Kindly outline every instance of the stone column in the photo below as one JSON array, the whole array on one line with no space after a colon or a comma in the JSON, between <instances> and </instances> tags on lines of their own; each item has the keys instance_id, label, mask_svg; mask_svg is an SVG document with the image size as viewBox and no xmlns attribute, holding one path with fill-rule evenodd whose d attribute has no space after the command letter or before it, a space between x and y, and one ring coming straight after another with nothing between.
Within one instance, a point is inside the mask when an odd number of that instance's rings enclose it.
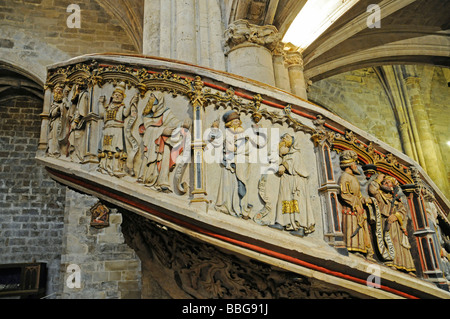
<instances>
[{"instance_id":1,"label":"stone column","mask_svg":"<svg viewBox=\"0 0 450 319\"><path fill-rule=\"evenodd\" d=\"M290 83L288 70L285 62L285 58L286 54L284 50L284 45L281 41L277 46L273 52L273 64L275 81L275 85L279 88L286 91L290 92Z\"/></svg>"},{"instance_id":2,"label":"stone column","mask_svg":"<svg viewBox=\"0 0 450 319\"><path fill-rule=\"evenodd\" d=\"M286 60L288 64L288 70L290 82L291 92L296 95L303 99L307 100L306 86L303 69L303 59L301 53L297 51L289 51L286 55Z\"/></svg>"},{"instance_id":3,"label":"stone column","mask_svg":"<svg viewBox=\"0 0 450 319\"><path fill-rule=\"evenodd\" d=\"M260 26L251 24L246 20L235 20L225 32L225 40L228 50L226 54L228 58L228 71L235 74L275 86L275 80L273 63L272 58L272 52L281 39L277 29L273 25Z\"/></svg>"},{"instance_id":4,"label":"stone column","mask_svg":"<svg viewBox=\"0 0 450 319\"><path fill-rule=\"evenodd\" d=\"M442 157L438 155L439 150L436 146L436 144L433 133L425 106L421 97L420 86L420 78L416 76L414 68L406 65L405 81L407 92L410 102L411 108L416 126L418 131L420 141L426 166L425 170L430 177L444 192L448 192L448 183L444 174L445 170L442 164L438 159Z\"/></svg>"},{"instance_id":5,"label":"stone column","mask_svg":"<svg viewBox=\"0 0 450 319\"><path fill-rule=\"evenodd\" d=\"M225 58L222 44L223 40L222 17L220 4L218 1L202 0L145 0L143 35L143 54L153 56L179 60L186 62L220 70L225 71Z\"/></svg>"},{"instance_id":6,"label":"stone column","mask_svg":"<svg viewBox=\"0 0 450 319\"><path fill-rule=\"evenodd\" d=\"M195 64L197 63L197 54L196 21L195 14L196 6L194 0L185 0L183 1L176 1L175 6L176 24L175 28L176 42L176 59L179 60Z\"/></svg>"},{"instance_id":7,"label":"stone column","mask_svg":"<svg viewBox=\"0 0 450 319\"><path fill-rule=\"evenodd\" d=\"M145 0L144 5L143 38L143 54L153 56L162 56L160 51L161 23L160 19L161 15L161 9L160 0Z\"/></svg>"}]
</instances>

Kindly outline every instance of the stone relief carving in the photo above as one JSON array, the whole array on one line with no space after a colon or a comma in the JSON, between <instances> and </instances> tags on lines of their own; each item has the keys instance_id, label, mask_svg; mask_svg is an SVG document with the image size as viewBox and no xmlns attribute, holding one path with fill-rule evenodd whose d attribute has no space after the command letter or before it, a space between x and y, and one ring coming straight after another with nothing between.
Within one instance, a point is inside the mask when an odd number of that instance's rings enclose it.
<instances>
[{"instance_id":1,"label":"stone relief carving","mask_svg":"<svg viewBox=\"0 0 450 319\"><path fill-rule=\"evenodd\" d=\"M412 185L416 196L422 196L426 189L414 168L406 167L391 154L382 154L371 141L363 143L350 131L331 130L322 116L315 116L310 127L296 115L290 104L279 111L263 106L261 94L243 98L231 87L221 92L206 86L198 76L193 79L173 74L169 71L157 72L120 66L103 66L94 62L57 69L49 75L48 87L54 90L49 110L48 139L48 156L83 164L90 153L98 151L98 170L115 178L122 178L158 192L164 192L190 199L195 189L201 192L216 211L282 230L301 237L314 233L320 213L332 215L342 232L347 250L403 271L416 272L406 226L411 218L411 208L395 198L392 190L396 184ZM340 163L334 166L343 168L341 172L334 171L331 157L323 160L326 174L340 176L330 186L332 191L335 183L339 192L329 194L335 208L319 212L310 202L319 191L311 186L316 184L315 166L306 168L302 140L310 142L317 148L325 144L340 157ZM215 177L216 189L206 196L206 188L200 183L205 175ZM210 154L212 166L196 160L196 151ZM265 149L264 161L251 162L252 151ZM358 175L361 171L356 162L362 163L367 180L362 182ZM280 130L280 134L268 134L275 126ZM395 176L390 187L388 175ZM444 251L442 259L449 257Z\"/></svg>"},{"instance_id":2,"label":"stone relief carving","mask_svg":"<svg viewBox=\"0 0 450 319\"><path fill-rule=\"evenodd\" d=\"M66 141L69 155L73 161L83 162L86 151L85 131L87 122L86 123L89 113L89 103L90 99L87 90L87 84L81 80L74 85L72 98L71 99L71 105L69 110L67 127L68 131L68 136L67 134L68 141Z\"/></svg>"},{"instance_id":3,"label":"stone relief carving","mask_svg":"<svg viewBox=\"0 0 450 319\"><path fill-rule=\"evenodd\" d=\"M171 192L171 185L169 182L169 171L173 170L179 155L183 153L191 124L189 117L182 122L174 116L169 107L165 104L164 95L160 93L151 93L141 116L143 124L140 127L140 133L143 134L143 159L139 171L138 178L138 182L143 183L148 186L152 186L164 192Z\"/></svg>"},{"instance_id":4,"label":"stone relief carving","mask_svg":"<svg viewBox=\"0 0 450 319\"><path fill-rule=\"evenodd\" d=\"M191 157L191 144L198 134L192 120L199 108L214 107L216 111L222 107L226 111L212 124L207 145L202 147L204 152L215 149L214 160L220 173L218 192L208 197L217 211L257 222L262 225L274 224L277 217L270 213L277 205L277 199L269 198L264 187L270 177L283 188L279 197L290 196L280 200L280 215L289 214L293 218L291 223L283 223L287 230L302 236L314 232L314 220L304 182L299 182L308 174L297 170L298 164L291 164L284 176L268 177L278 172L278 160L285 159L283 163L300 161L302 156L297 146L292 145L293 152L278 158L278 146L260 154L260 150L268 147L268 125L261 125L261 119L288 126L292 132L300 131L310 134L314 130L293 118L290 105L281 112L273 112L261 107L262 96L257 95L248 103L237 97L231 87L224 95L206 88L199 78L189 81L167 71L151 74L144 70L133 71L122 66L108 67L94 63L56 71L54 77L63 78L72 85L72 106L69 124L69 138L66 142L70 150L69 160L82 164L88 148L87 144L98 145L98 171L117 178L127 178L158 191L183 195L187 193L190 175L185 172L187 166L196 159ZM170 104L179 94L189 99L182 99L186 108L191 102L193 117L187 113L184 118L179 113L180 109ZM97 114L98 131L86 130L86 120L92 113ZM241 117L250 115L251 124L244 129ZM207 173L205 168L194 172L194 176ZM292 212L287 214L287 202ZM288 181L290 176L294 176L293 181ZM219 130L219 123L224 128ZM273 140L279 138L274 135Z\"/></svg>"},{"instance_id":5,"label":"stone relief carving","mask_svg":"<svg viewBox=\"0 0 450 319\"><path fill-rule=\"evenodd\" d=\"M47 154L53 157L59 157L61 153L60 141L64 139L65 130L64 129L64 122L66 118L68 109L70 104L65 95L64 89L64 85L60 83L57 83L53 90L53 100L51 103L49 113L48 141L48 145Z\"/></svg>"},{"instance_id":6,"label":"stone relief carving","mask_svg":"<svg viewBox=\"0 0 450 319\"><path fill-rule=\"evenodd\" d=\"M226 129L224 139L224 143L219 145L213 143L213 146L223 146L223 158L221 163L222 171L215 207L219 211L235 216L242 217L246 219L250 218L250 212L254 205L249 200L249 193L257 190L249 188L248 181L252 173L258 173L252 169L254 165L249 158L251 150L265 146L267 142L267 137L260 138L255 134L246 135L239 116L236 111L232 110L227 112L223 115L223 119Z\"/></svg>"},{"instance_id":7,"label":"stone relief carving","mask_svg":"<svg viewBox=\"0 0 450 319\"><path fill-rule=\"evenodd\" d=\"M415 267L414 262L410 252L411 246L409 242L407 229L408 217L407 211L401 199L400 194L401 190L396 179L392 177L381 174L377 174L368 187L368 192L376 206L375 222L376 226L375 232L376 232L378 247L385 263L387 265L395 269L399 269L408 272L415 272ZM386 242L387 249L382 245Z\"/></svg>"},{"instance_id":8,"label":"stone relief carving","mask_svg":"<svg viewBox=\"0 0 450 319\"><path fill-rule=\"evenodd\" d=\"M292 234L301 237L314 231L315 222L310 201L310 195L307 185L307 181L309 174L304 167L300 152L300 147L295 138L289 134L285 133L281 138L279 145L279 164L277 173L280 177L280 185L278 199L276 206L276 214L275 223L270 227L288 231Z\"/></svg>"},{"instance_id":9,"label":"stone relief carving","mask_svg":"<svg viewBox=\"0 0 450 319\"><path fill-rule=\"evenodd\" d=\"M138 252L152 257L144 259L151 264L143 267L164 267L171 276L169 279L165 278L163 282L155 278L166 292L170 295L175 295L179 289L193 298L238 298L253 299L280 298L345 299L354 298L350 294L327 287L315 285L307 278L271 267L251 259L242 259L218 249L212 246L193 239L178 232L156 224L136 215L123 212L124 221L122 227L126 242ZM176 287L169 285L168 281L176 281Z\"/></svg>"},{"instance_id":10,"label":"stone relief carving","mask_svg":"<svg viewBox=\"0 0 450 319\"><path fill-rule=\"evenodd\" d=\"M107 173L114 176L121 177L125 175L124 163L127 161L127 155L125 141L124 127L125 119L130 116L131 109L131 105L136 105L139 96L134 96L129 106L123 102L125 97L125 83L120 83L114 90L107 105L105 96L101 96L100 101L101 106L100 115L103 119L104 124L101 141L101 147L99 151L99 160L100 158L99 170L103 173Z\"/></svg>"},{"instance_id":11,"label":"stone relief carving","mask_svg":"<svg viewBox=\"0 0 450 319\"><path fill-rule=\"evenodd\" d=\"M374 260L374 253L369 232L369 228L366 213L363 206L371 202L369 198L362 196L360 183L354 175L361 175L356 165L357 155L354 151L348 150L342 152L340 158L340 166L343 172L338 181L340 188L340 198L342 202L342 212L344 240L347 246L347 250L359 254L364 254L369 260Z\"/></svg>"}]
</instances>

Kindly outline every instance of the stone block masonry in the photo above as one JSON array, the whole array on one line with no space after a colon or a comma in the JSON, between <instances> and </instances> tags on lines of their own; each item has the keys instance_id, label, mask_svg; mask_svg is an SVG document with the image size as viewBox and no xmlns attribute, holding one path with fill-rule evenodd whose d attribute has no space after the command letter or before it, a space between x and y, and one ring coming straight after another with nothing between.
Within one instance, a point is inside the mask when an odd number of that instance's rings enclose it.
<instances>
[{"instance_id":1,"label":"stone block masonry","mask_svg":"<svg viewBox=\"0 0 450 319\"><path fill-rule=\"evenodd\" d=\"M61 269L64 285L61 297L65 299L77 299L81 298L100 299L137 299L141 297L141 264L135 253L125 242L121 231L122 215L115 209L111 209L109 220L110 225L106 228L98 229L90 226L90 208L98 202L97 198L68 190L66 196L65 225L63 238L63 253L61 263ZM67 281L72 273L66 271L70 265L78 265L80 272L79 287L71 287L67 285Z\"/></svg>"},{"instance_id":2,"label":"stone block masonry","mask_svg":"<svg viewBox=\"0 0 450 319\"><path fill-rule=\"evenodd\" d=\"M42 101L30 98L17 98L0 101L0 264L19 263L29 263L34 259L38 262L47 263L48 272L47 295L54 294L59 288L59 274L64 216L65 188L59 185L48 177L43 167L36 165L35 158L40 132L40 115L42 108Z\"/></svg>"}]
</instances>

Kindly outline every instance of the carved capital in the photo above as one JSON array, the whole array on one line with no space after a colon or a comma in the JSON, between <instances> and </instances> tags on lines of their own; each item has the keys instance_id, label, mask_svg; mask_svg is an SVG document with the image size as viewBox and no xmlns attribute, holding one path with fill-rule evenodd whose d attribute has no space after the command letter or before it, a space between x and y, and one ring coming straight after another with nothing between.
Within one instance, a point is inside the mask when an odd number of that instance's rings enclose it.
<instances>
[{"instance_id":1,"label":"carved capital","mask_svg":"<svg viewBox=\"0 0 450 319\"><path fill-rule=\"evenodd\" d=\"M238 20L233 22L225 32L225 42L227 46L229 51L238 46L251 44L255 45L259 45L265 47L271 51L275 49L281 40L281 36L275 26L271 25L260 26L249 23L247 20Z\"/></svg>"},{"instance_id":2,"label":"carved capital","mask_svg":"<svg viewBox=\"0 0 450 319\"><path fill-rule=\"evenodd\" d=\"M285 60L285 61L288 66L288 67L297 66L302 68L303 70L303 58L301 53L297 51L289 51L286 53Z\"/></svg>"},{"instance_id":3,"label":"carved capital","mask_svg":"<svg viewBox=\"0 0 450 319\"><path fill-rule=\"evenodd\" d=\"M285 48L285 43L284 43L280 41L275 47L273 51L273 54L276 55L285 57L286 56L286 52L284 48Z\"/></svg>"}]
</instances>

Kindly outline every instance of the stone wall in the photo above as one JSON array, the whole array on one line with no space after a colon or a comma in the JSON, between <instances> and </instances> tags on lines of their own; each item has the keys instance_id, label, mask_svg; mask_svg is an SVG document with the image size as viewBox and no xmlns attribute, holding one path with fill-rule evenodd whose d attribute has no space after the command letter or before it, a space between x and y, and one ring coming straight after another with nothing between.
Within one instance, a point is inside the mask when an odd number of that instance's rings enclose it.
<instances>
[{"instance_id":1,"label":"stone wall","mask_svg":"<svg viewBox=\"0 0 450 319\"><path fill-rule=\"evenodd\" d=\"M66 200L64 235L64 251L61 262L61 277L65 278L61 298L74 299L84 298L95 299L133 299L140 298L141 293L140 262L133 250L126 245L121 231L122 215L112 208L109 220L110 226L100 229L95 228L90 226L91 217L90 208L99 201L94 197L81 194L68 189ZM80 287L67 285L70 274L70 265L78 265L80 272Z\"/></svg>"},{"instance_id":2,"label":"stone wall","mask_svg":"<svg viewBox=\"0 0 450 319\"><path fill-rule=\"evenodd\" d=\"M312 85L308 94L308 98L313 102L317 103L335 113L356 126L379 138L396 149L402 151L401 143L394 115L385 92L376 74L372 68L368 68L344 73L317 82Z\"/></svg>"},{"instance_id":3,"label":"stone wall","mask_svg":"<svg viewBox=\"0 0 450 319\"><path fill-rule=\"evenodd\" d=\"M69 234L63 232L66 201L71 202L70 193L66 198L66 188L51 180L43 168L36 164L35 157L38 145L43 101L38 99L20 99L13 93L10 100L0 102L0 256L0 263L31 262L33 258L40 262L47 262L48 269L47 295L52 295L48 298L59 297L64 289L65 264L61 265L61 253L67 261L70 255L65 251L66 245L71 243ZM95 0L83 0L74 2L81 8L81 28L68 28L67 19L71 14L66 8L74 1L56 0L1 0L0 5L0 65L4 63L10 68L20 71L25 69L29 78L42 85L46 82L46 66L88 53L109 52L137 53L137 50L118 21L110 16ZM84 283L90 288L95 282L102 286L96 291L105 291L104 295L94 297L115 298L127 298L135 290L137 274L130 276L127 272L110 274L107 270L98 269L98 273ZM99 251L90 256L92 263L97 257L96 253L106 254L110 260L104 267L115 267L114 258L122 260L123 248L114 240L107 245L111 231L116 235L121 230L116 227L104 231L105 235L99 237ZM122 283L106 288L112 278L117 279ZM100 272L109 276L105 283L101 283ZM127 287L126 278L131 278L133 288ZM73 292L64 291L64 296L73 297Z\"/></svg>"},{"instance_id":4,"label":"stone wall","mask_svg":"<svg viewBox=\"0 0 450 319\"><path fill-rule=\"evenodd\" d=\"M0 61L4 61L27 70L39 77L41 81L45 83L46 66L57 62L61 62L73 57L89 53L114 52L137 53L137 50L117 20L108 15L95 0L81 0L76 2L63 0L24 0L20 1L2 0L0 4ZM68 28L67 21L72 12L66 12L68 6L73 3L80 5L81 28Z\"/></svg>"},{"instance_id":5,"label":"stone wall","mask_svg":"<svg viewBox=\"0 0 450 319\"><path fill-rule=\"evenodd\" d=\"M425 97L429 97L425 101L432 129L436 139L436 142L441 151L442 159L440 159L445 166L449 183L450 185L450 146L447 144L450 139L449 133L450 117L449 107L450 95L450 88L448 84L448 80L443 73L446 71L450 73L450 69L435 67L428 89L423 93Z\"/></svg>"},{"instance_id":6,"label":"stone wall","mask_svg":"<svg viewBox=\"0 0 450 319\"><path fill-rule=\"evenodd\" d=\"M19 98L0 101L0 248L0 263L29 263L34 259L38 262L47 263L48 273L47 294L53 294L58 290L59 278L59 266L61 254L62 236L64 217L65 187L59 185L48 177L43 167L36 165L35 158L40 132L40 119L39 115L42 111L42 101L30 98Z\"/></svg>"}]
</instances>

